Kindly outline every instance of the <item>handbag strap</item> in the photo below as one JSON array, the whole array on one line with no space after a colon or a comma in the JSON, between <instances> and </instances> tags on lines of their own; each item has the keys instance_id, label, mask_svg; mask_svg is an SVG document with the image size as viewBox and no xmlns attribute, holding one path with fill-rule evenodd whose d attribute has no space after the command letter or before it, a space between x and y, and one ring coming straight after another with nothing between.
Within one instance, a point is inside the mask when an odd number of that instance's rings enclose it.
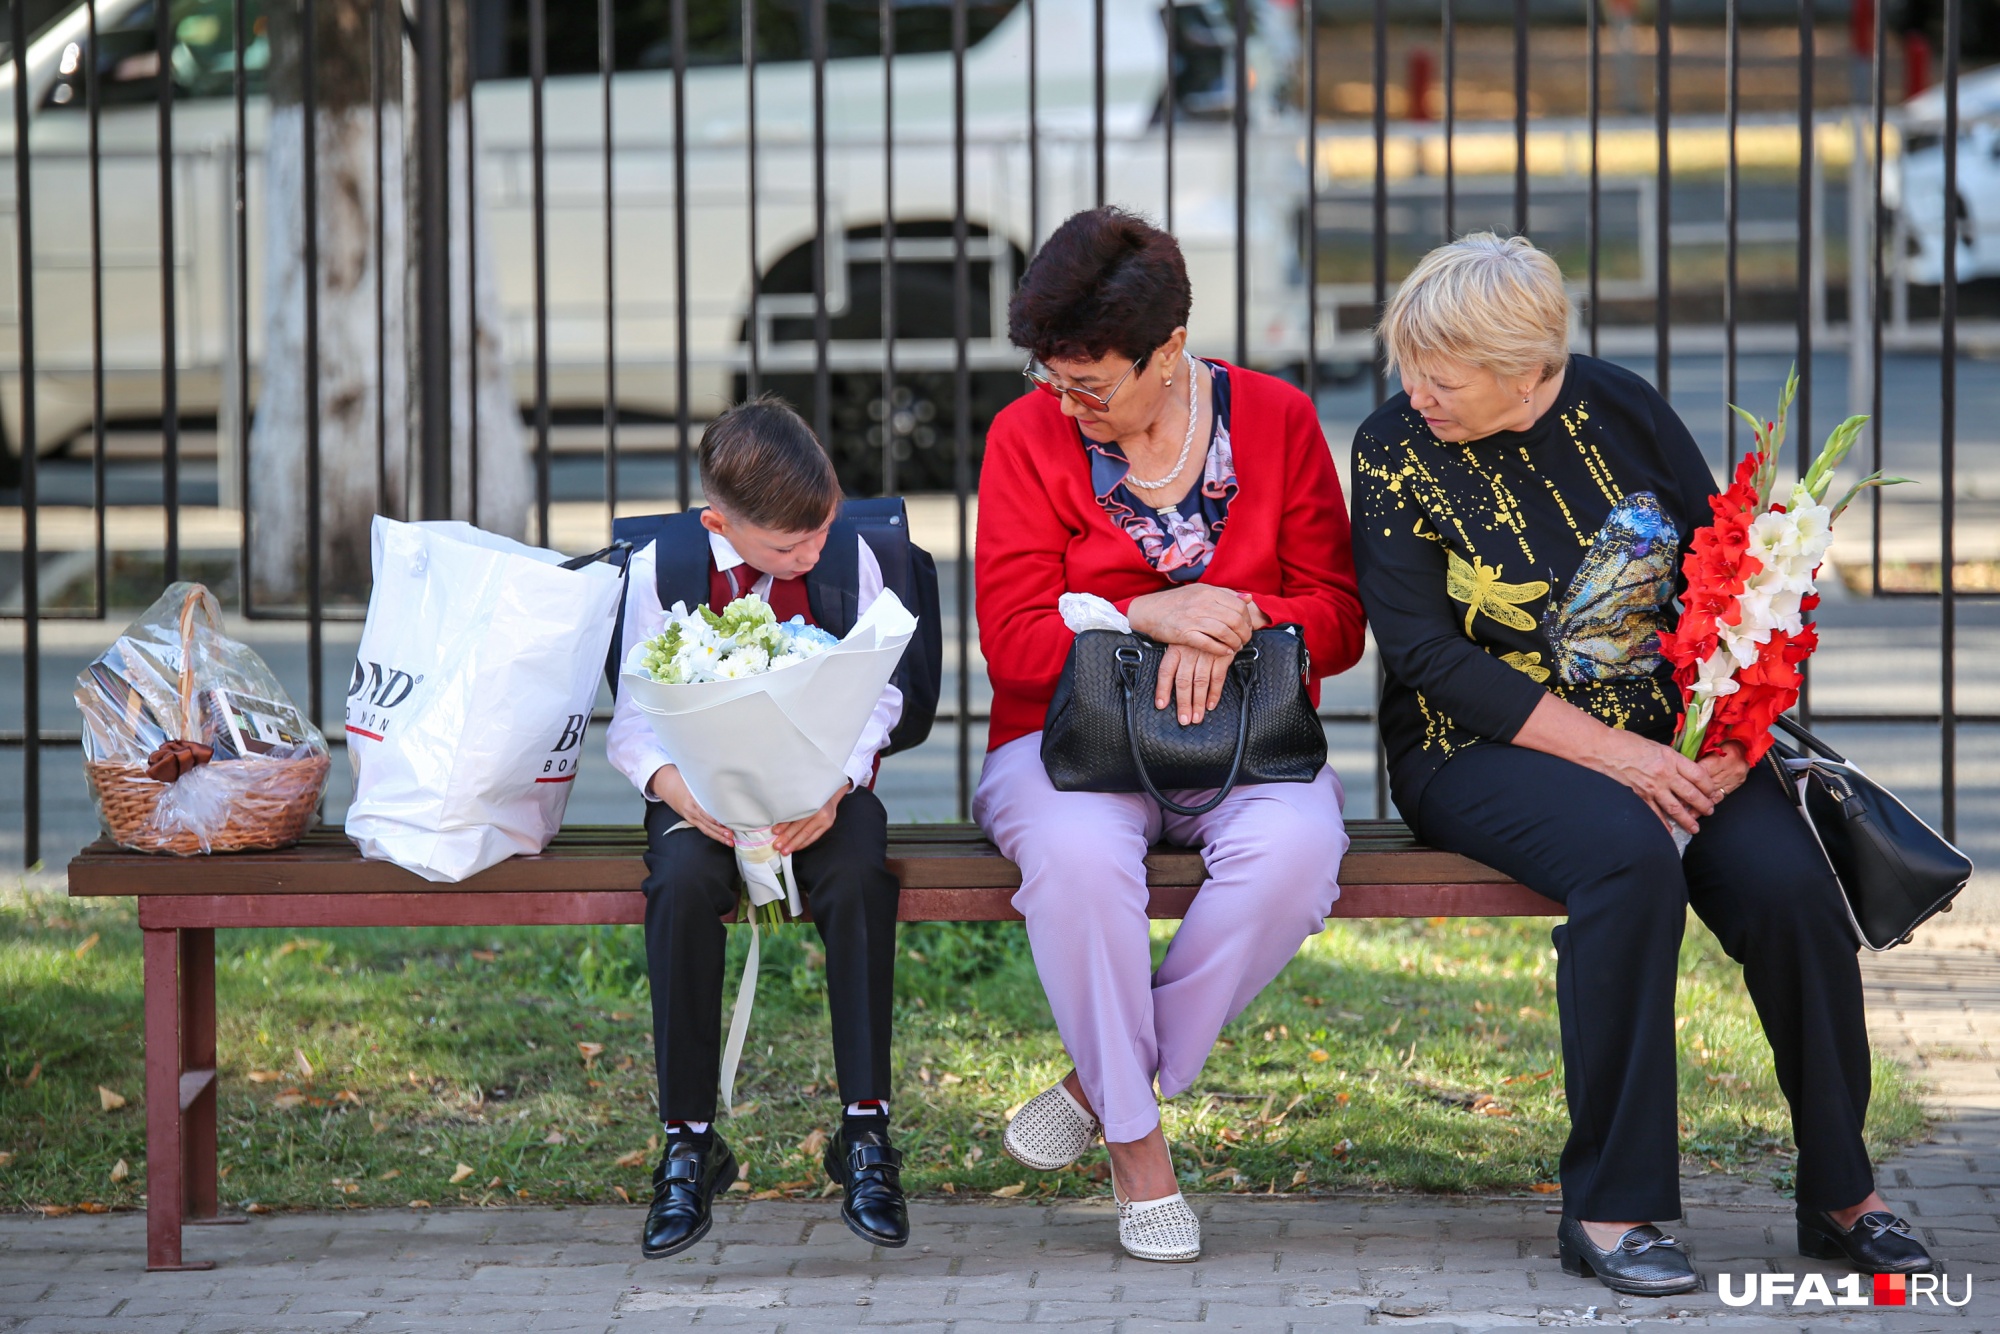
<instances>
[{"instance_id":1,"label":"handbag strap","mask_svg":"<svg viewBox=\"0 0 2000 1334\"><path fill-rule=\"evenodd\" d=\"M1228 670L1239 675L1243 689L1234 754L1227 775L1212 797L1198 806L1185 806L1172 801L1161 793L1149 773L1139 745L1139 723L1136 700L1138 692L1137 670L1143 655L1135 648L1127 646L1117 649L1121 690L1124 697L1128 738L1134 770L1145 792L1168 811L1184 816L1197 816L1215 809L1230 794L1237 782L1247 748L1253 678L1247 666L1258 658L1258 650L1254 644L1237 655Z\"/></svg>"},{"instance_id":2,"label":"handbag strap","mask_svg":"<svg viewBox=\"0 0 2000 1334\"><path fill-rule=\"evenodd\" d=\"M1811 752L1816 753L1835 763L1846 764L1845 757L1797 722L1783 715L1774 718L1774 725Z\"/></svg>"}]
</instances>

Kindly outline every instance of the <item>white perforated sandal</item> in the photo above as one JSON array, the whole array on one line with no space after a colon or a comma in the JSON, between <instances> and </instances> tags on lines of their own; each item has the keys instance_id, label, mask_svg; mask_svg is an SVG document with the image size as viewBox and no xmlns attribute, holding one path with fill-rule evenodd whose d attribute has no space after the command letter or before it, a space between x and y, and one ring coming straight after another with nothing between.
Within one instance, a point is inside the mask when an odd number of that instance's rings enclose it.
<instances>
[{"instance_id":1,"label":"white perforated sandal","mask_svg":"<svg viewBox=\"0 0 2000 1334\"><path fill-rule=\"evenodd\" d=\"M1059 1083L1022 1105L1003 1133L1003 1149L1011 1157L1029 1167L1044 1171L1056 1170L1074 1163L1096 1143L1103 1126Z\"/></svg>"},{"instance_id":2,"label":"white perforated sandal","mask_svg":"<svg viewBox=\"0 0 2000 1334\"><path fill-rule=\"evenodd\" d=\"M1114 1180L1114 1193L1119 1213L1119 1240L1125 1251L1134 1258L1150 1262L1185 1263L1199 1259L1201 1252L1200 1222L1181 1192L1154 1201L1134 1202L1119 1198Z\"/></svg>"}]
</instances>

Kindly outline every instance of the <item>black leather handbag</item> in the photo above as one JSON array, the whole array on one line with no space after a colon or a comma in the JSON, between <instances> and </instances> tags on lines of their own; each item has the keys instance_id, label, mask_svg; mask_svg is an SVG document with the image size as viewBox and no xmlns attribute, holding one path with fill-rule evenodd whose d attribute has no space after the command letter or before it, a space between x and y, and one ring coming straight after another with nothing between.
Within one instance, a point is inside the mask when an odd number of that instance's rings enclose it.
<instances>
[{"instance_id":1,"label":"black leather handbag","mask_svg":"<svg viewBox=\"0 0 2000 1334\"><path fill-rule=\"evenodd\" d=\"M1229 668L1219 704L1198 723L1181 726L1176 708L1154 708L1156 681L1167 646L1138 634L1088 629L1076 637L1045 719L1040 754L1054 787L1062 791L1145 792L1170 812L1196 816L1216 808L1237 785L1313 781L1326 763L1326 737L1308 694L1309 655L1297 625L1279 625L1257 631ZM1211 797L1198 806L1182 806L1162 792L1215 789Z\"/></svg>"},{"instance_id":2,"label":"black leather handbag","mask_svg":"<svg viewBox=\"0 0 2000 1334\"><path fill-rule=\"evenodd\" d=\"M1973 862L1888 792L1807 729L1782 716L1775 721L1780 732L1767 756L1804 814L1842 888L1850 925L1861 946L1877 953L1909 941L1916 928L1936 914L1948 911L1971 877Z\"/></svg>"}]
</instances>

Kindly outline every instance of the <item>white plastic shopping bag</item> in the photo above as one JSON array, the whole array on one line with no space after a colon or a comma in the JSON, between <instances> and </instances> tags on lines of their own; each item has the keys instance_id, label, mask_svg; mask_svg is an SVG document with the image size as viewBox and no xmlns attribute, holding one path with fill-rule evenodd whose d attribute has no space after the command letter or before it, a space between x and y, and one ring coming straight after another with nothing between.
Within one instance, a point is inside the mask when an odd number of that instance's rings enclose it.
<instances>
[{"instance_id":1,"label":"white plastic shopping bag","mask_svg":"<svg viewBox=\"0 0 2000 1334\"><path fill-rule=\"evenodd\" d=\"M557 831L582 758L584 736L611 641L623 588L620 570L602 562L566 570L561 553L533 547L457 522L403 523L377 516L372 529L373 590L347 698L345 723L355 788L345 830L365 856L394 862L432 881L459 881L516 854L539 853Z\"/></svg>"}]
</instances>

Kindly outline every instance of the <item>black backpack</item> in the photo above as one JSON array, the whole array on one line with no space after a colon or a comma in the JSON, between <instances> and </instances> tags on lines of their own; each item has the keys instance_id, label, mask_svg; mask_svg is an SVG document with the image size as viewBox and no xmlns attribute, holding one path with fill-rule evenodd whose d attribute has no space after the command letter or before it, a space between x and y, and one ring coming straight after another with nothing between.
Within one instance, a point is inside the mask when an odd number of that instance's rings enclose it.
<instances>
[{"instance_id":1,"label":"black backpack","mask_svg":"<svg viewBox=\"0 0 2000 1334\"><path fill-rule=\"evenodd\" d=\"M941 690L942 644L939 586L934 558L910 539L907 508L902 497L845 500L830 531L819 564L806 575L807 596L815 622L830 633L844 638L859 617L857 537L867 542L879 565L886 585L918 619L918 627L892 680L903 694L902 715L882 753L889 756L919 746L928 736L934 723ZM629 542L635 552L651 542L655 544L656 586L662 607L706 605L709 596L710 546L699 508L676 514L625 517L613 521L613 538ZM606 673L615 695L623 640L623 604Z\"/></svg>"}]
</instances>

